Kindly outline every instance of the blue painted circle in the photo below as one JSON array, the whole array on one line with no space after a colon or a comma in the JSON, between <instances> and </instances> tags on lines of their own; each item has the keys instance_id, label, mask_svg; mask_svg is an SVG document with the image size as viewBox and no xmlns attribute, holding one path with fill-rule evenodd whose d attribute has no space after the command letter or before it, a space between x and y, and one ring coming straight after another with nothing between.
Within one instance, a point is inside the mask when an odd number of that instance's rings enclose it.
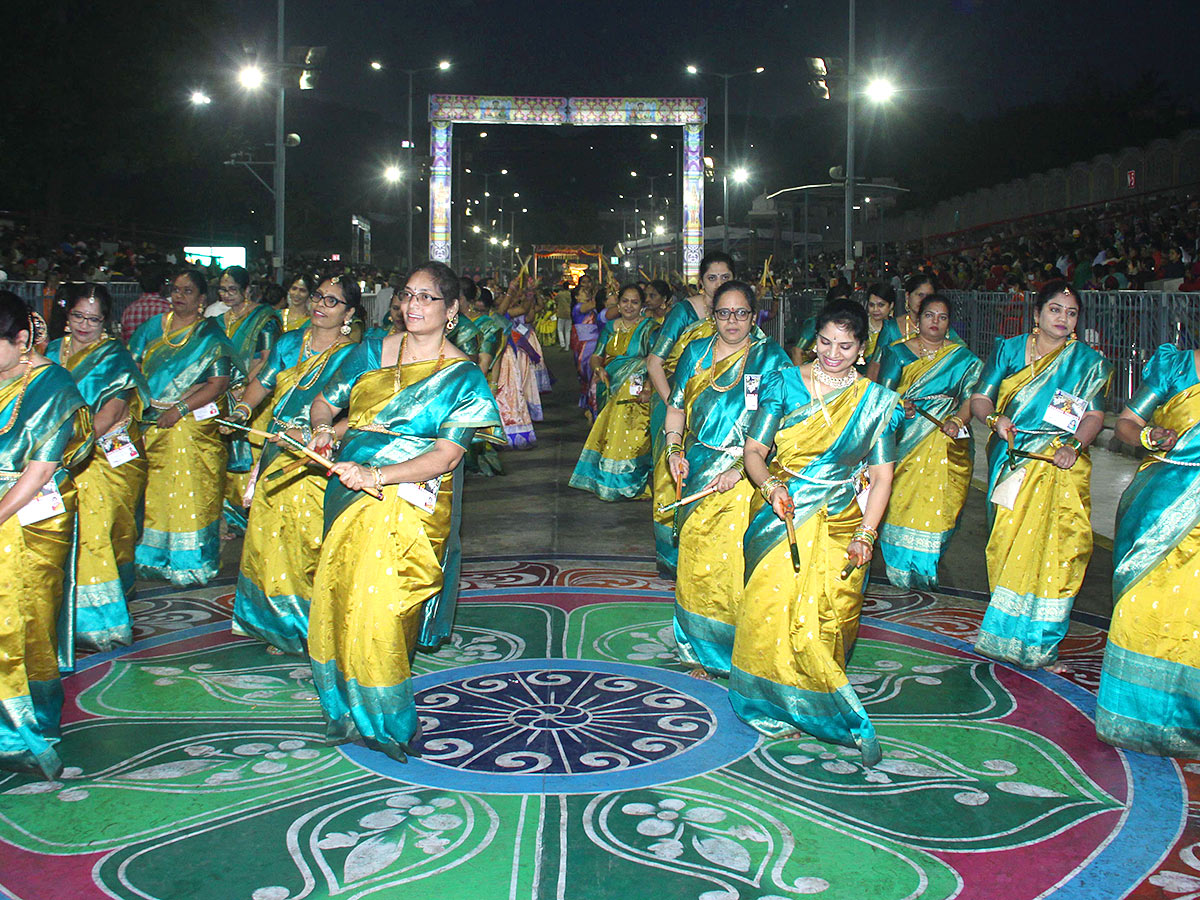
<instances>
[{"instance_id":1,"label":"blue painted circle","mask_svg":"<svg viewBox=\"0 0 1200 900\"><path fill-rule=\"evenodd\" d=\"M413 687L423 732L413 747L420 754L403 763L354 743L338 748L351 761L381 775L414 784L460 791L515 794L543 793L570 794L630 789L675 781L717 769L742 757L758 746L759 734L735 717L723 687L670 670L612 662L553 659L526 659L467 666L414 678Z\"/></svg>"}]
</instances>

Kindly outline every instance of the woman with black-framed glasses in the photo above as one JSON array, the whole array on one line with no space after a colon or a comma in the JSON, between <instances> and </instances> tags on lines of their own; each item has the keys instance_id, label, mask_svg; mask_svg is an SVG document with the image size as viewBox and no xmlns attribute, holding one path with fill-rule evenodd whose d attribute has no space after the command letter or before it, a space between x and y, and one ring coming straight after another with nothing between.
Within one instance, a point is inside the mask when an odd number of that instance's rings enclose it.
<instances>
[{"instance_id":1,"label":"woman with black-framed glasses","mask_svg":"<svg viewBox=\"0 0 1200 900\"><path fill-rule=\"evenodd\" d=\"M278 444L267 440L257 464L234 604L234 626L282 652L303 656L307 639L309 610L323 530L323 501L327 480L324 473L308 468L284 472L296 458L295 453L281 452ZM309 298L310 319L306 327L285 333L272 347L266 363L249 383L229 417L232 421L248 422L261 406L270 413L266 430L273 434L283 433L306 443L311 440L310 407L356 344L351 324L361 312L360 286L351 278L334 277L315 287Z\"/></svg>"},{"instance_id":2,"label":"woman with black-framed glasses","mask_svg":"<svg viewBox=\"0 0 1200 900\"><path fill-rule=\"evenodd\" d=\"M63 595L75 604L74 645L100 651L131 644L134 638L128 603L134 599L134 554L138 536L137 514L147 483L146 451L140 424L143 409L149 401L149 387L128 350L105 330L111 323L111 298L104 284L72 284L67 316L67 332L48 346L46 357L68 369L91 411L97 450L85 467L74 476L78 495L78 552L76 568L68 571Z\"/></svg>"},{"instance_id":3,"label":"woman with black-framed glasses","mask_svg":"<svg viewBox=\"0 0 1200 900\"><path fill-rule=\"evenodd\" d=\"M664 426L669 470L673 478L685 482L687 495L712 490L708 496L673 510L679 550L675 588L674 631L681 661L692 666L696 677L729 674L735 617L744 591L743 537L747 528L754 489L746 478L742 454L748 426L758 407L759 387L763 376L791 365L787 352L755 326L756 302L753 288L742 281L728 281L715 290L713 304L714 335L694 340L685 348L674 371Z\"/></svg>"},{"instance_id":4,"label":"woman with black-framed glasses","mask_svg":"<svg viewBox=\"0 0 1200 900\"><path fill-rule=\"evenodd\" d=\"M436 646L450 636L457 596L460 556L456 511L463 454L475 435L502 444L499 411L482 371L445 337L459 314L460 282L443 262L427 262L409 276L401 298L405 332L366 340L351 352L311 405L312 449L334 460L334 440L342 439L324 496L324 534L314 584L308 648L316 689L327 720L327 737L334 743L363 739L368 746L402 760L418 727L409 664L417 646Z\"/></svg>"}]
</instances>

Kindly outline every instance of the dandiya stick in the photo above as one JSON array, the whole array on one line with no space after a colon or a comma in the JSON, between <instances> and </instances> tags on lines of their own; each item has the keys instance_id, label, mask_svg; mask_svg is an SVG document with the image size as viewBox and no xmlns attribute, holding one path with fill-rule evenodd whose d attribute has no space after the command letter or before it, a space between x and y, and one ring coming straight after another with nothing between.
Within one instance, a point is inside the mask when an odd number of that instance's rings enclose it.
<instances>
[{"instance_id":1,"label":"dandiya stick","mask_svg":"<svg viewBox=\"0 0 1200 900\"><path fill-rule=\"evenodd\" d=\"M792 517L794 506L789 505L785 522L794 572L799 573L801 570L801 566L795 529Z\"/></svg>"},{"instance_id":2,"label":"dandiya stick","mask_svg":"<svg viewBox=\"0 0 1200 900\"><path fill-rule=\"evenodd\" d=\"M280 433L279 438L288 448L306 457L326 469L328 475L332 472L329 460L285 434ZM216 419L218 424L268 439L272 439L276 436L268 432L221 419ZM360 489L379 501L383 499L383 493L372 487Z\"/></svg>"},{"instance_id":3,"label":"dandiya stick","mask_svg":"<svg viewBox=\"0 0 1200 900\"><path fill-rule=\"evenodd\" d=\"M717 488L714 485L701 491L680 499L673 503L659 506L659 512L664 513L682 506L688 505L716 492Z\"/></svg>"}]
</instances>

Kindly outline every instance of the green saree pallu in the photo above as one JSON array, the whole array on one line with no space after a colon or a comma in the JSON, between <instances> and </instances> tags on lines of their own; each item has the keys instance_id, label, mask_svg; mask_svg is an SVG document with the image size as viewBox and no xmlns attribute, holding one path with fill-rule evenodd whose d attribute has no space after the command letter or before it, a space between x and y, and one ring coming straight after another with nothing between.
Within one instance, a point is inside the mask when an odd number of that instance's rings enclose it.
<instances>
[{"instance_id":1,"label":"green saree pallu","mask_svg":"<svg viewBox=\"0 0 1200 900\"><path fill-rule=\"evenodd\" d=\"M91 422L86 403L68 372L57 365L44 365L0 384L0 496L8 492L31 462L57 463L58 467L42 492L42 502L55 503L40 520L28 514L30 507L0 523L0 556L7 574L0 587L0 768L56 778L63 766L54 746L59 741L63 695L59 673L73 664L73 604L63 594L64 571L74 565L76 493L69 469L80 467L92 449Z\"/></svg>"},{"instance_id":2,"label":"green saree pallu","mask_svg":"<svg viewBox=\"0 0 1200 900\"><path fill-rule=\"evenodd\" d=\"M1161 346L1144 368L1143 384L1127 407L1148 423L1175 431L1179 436L1171 451L1150 452L1125 491L1118 506L1114 547L1114 609L1101 672L1096 718L1097 736L1113 745L1143 752L1190 759L1200 756L1200 637L1196 589L1200 582L1200 406L1200 385L1194 351Z\"/></svg>"},{"instance_id":3,"label":"green saree pallu","mask_svg":"<svg viewBox=\"0 0 1200 900\"><path fill-rule=\"evenodd\" d=\"M277 310L257 302L250 311L234 323L227 322L227 313L219 319L234 350L234 360L239 370L248 373L252 370L255 360L269 351L282 334L282 325ZM255 456L262 451L262 439L239 433L225 438L229 448L223 513L226 523L235 531L244 532L247 520L247 509L242 503L250 482ZM270 421L269 404L264 404L248 424L260 430L265 430ZM241 385L233 384L229 404L232 409L233 396L240 396Z\"/></svg>"},{"instance_id":4,"label":"green saree pallu","mask_svg":"<svg viewBox=\"0 0 1200 900\"><path fill-rule=\"evenodd\" d=\"M889 581L896 587L936 589L939 561L957 527L968 494L974 458L974 444L971 437L951 438L927 419L917 414L901 423L897 437L897 460L887 513L880 527L878 547L885 563ZM964 346L947 341L932 359L919 357L904 343L894 344L883 355L878 381L941 422L956 414L974 390L984 363Z\"/></svg>"},{"instance_id":5,"label":"green saree pallu","mask_svg":"<svg viewBox=\"0 0 1200 900\"><path fill-rule=\"evenodd\" d=\"M314 577L323 536L323 503L327 480L326 474L307 465L286 475L282 470L299 457L271 442L264 443L240 561L233 613L236 628L294 656L305 654ZM310 407L356 345L346 337L320 353L310 351L311 327L285 333L275 344L257 378L274 396L266 403L271 416L266 429L273 434L290 429L297 429L306 443L311 434Z\"/></svg>"},{"instance_id":6,"label":"green saree pallu","mask_svg":"<svg viewBox=\"0 0 1200 900\"><path fill-rule=\"evenodd\" d=\"M220 550L219 525L225 486L227 445L219 433L215 418L197 420L194 414L182 418L168 430L156 426L157 417L213 377L231 377L236 370L232 350L220 326L210 319L202 319L182 328L173 328L168 313L153 318L139 327L130 343L130 352L144 374L152 400L146 411L145 441L148 470L142 533L135 551L135 567L140 577L164 579L180 586L206 584L219 572Z\"/></svg>"},{"instance_id":7,"label":"green saree pallu","mask_svg":"<svg viewBox=\"0 0 1200 900\"><path fill-rule=\"evenodd\" d=\"M645 494L651 471L650 437L648 431L649 405L636 399L648 383L645 360L657 324L651 319L642 319L635 327L618 331L613 320L605 324L597 341L597 353L607 359L604 368L609 380L606 387L602 381L596 384L597 414L569 482L571 487L592 492L602 500L611 501L637 498Z\"/></svg>"},{"instance_id":8,"label":"green saree pallu","mask_svg":"<svg viewBox=\"0 0 1200 900\"><path fill-rule=\"evenodd\" d=\"M344 487L338 479L329 480L324 501L325 532L315 579L309 631L309 656L330 742L357 741L402 760L417 729L409 659L417 646L435 646L450 635L457 596L459 557L455 484L462 470L420 485L387 485L382 501ZM382 342L367 340L348 356L322 394L336 408L348 410L348 428L338 459L377 467L404 462L431 450L440 438L466 448L476 433L496 443L503 441L499 412L481 371L467 360L429 361L380 368Z\"/></svg>"},{"instance_id":9,"label":"green saree pallu","mask_svg":"<svg viewBox=\"0 0 1200 900\"><path fill-rule=\"evenodd\" d=\"M824 741L860 749L865 765L874 765L882 757L875 731L844 670L858 633L866 569L857 569L846 579L840 578L853 532L863 520L856 494L867 466L894 462L894 433L902 416L895 393L863 378L818 400L810 395L798 368L788 368L763 378L758 409L747 436L775 449L770 472L784 481L795 506L793 515L800 565L793 565L785 525L759 495L752 501L745 541L745 596L736 620L729 695L736 714L762 734L776 736L800 730Z\"/></svg>"},{"instance_id":10,"label":"green saree pallu","mask_svg":"<svg viewBox=\"0 0 1200 900\"><path fill-rule=\"evenodd\" d=\"M1028 668L1046 667L1057 660L1058 645L1068 630L1070 612L1092 553L1093 540L1090 519L1090 457L1085 450L1070 469L1061 469L1049 462L1009 457L1007 442L992 434L988 444L990 533L986 553L991 598L974 647L981 654ZM982 374L976 392L994 401L997 412L1009 417L1016 429L1015 448L1025 452L1052 457L1070 433L1047 420L1052 405L1059 406L1068 398L1082 410L1101 410L1112 367L1102 355L1075 339L1031 364L1026 361L1028 334L999 340Z\"/></svg>"},{"instance_id":11,"label":"green saree pallu","mask_svg":"<svg viewBox=\"0 0 1200 900\"><path fill-rule=\"evenodd\" d=\"M674 531L672 514L658 513L659 507L675 500L675 489L667 467L665 452L666 442L663 433L666 411L666 405L656 390L651 398L649 427L651 439L652 468L651 481L653 528L657 566L660 576L671 579L675 578L678 556L677 536ZM669 384L682 353L690 341L698 337L710 337L715 330L710 319L701 319L690 300L677 303L668 311L648 353L660 357Z\"/></svg>"},{"instance_id":12,"label":"green saree pallu","mask_svg":"<svg viewBox=\"0 0 1200 900\"><path fill-rule=\"evenodd\" d=\"M710 495L674 511L679 537L673 625L680 660L715 674L728 674L734 640L734 626L744 593L744 537L755 490L744 474L733 489ZM788 355L776 342L764 336L752 337L749 345L714 363L714 352L720 340L715 336L691 342L682 354L675 372L670 407L685 411L684 447L691 493L703 490L729 468L740 468L746 432L755 413L763 376L790 366Z\"/></svg>"},{"instance_id":13,"label":"green saree pallu","mask_svg":"<svg viewBox=\"0 0 1200 900\"><path fill-rule=\"evenodd\" d=\"M137 517L147 479L146 452L139 421L149 400L149 387L129 352L118 340L106 337L76 352L70 337L53 340L46 355L69 371L93 416L112 399L124 399L128 405L127 416L99 440L91 459L74 477L78 500L77 514L78 556L76 568L68 571L63 595L72 598L75 612L74 635L76 645L100 652L133 642L133 628L128 605L135 597L134 553L138 537Z\"/></svg>"}]
</instances>

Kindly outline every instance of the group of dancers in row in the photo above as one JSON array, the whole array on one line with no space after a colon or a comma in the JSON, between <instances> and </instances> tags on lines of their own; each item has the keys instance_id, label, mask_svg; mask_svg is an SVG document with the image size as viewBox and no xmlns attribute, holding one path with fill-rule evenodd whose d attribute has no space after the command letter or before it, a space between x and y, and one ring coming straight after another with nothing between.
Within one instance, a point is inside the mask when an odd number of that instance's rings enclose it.
<instances>
[{"instance_id":1,"label":"group of dancers in row","mask_svg":"<svg viewBox=\"0 0 1200 900\"><path fill-rule=\"evenodd\" d=\"M450 636L458 587L461 463L470 451L509 445L497 401L496 364L513 351L499 318L482 313L477 286L436 261L415 269L391 303L392 328L362 332L359 285L345 276L312 283L305 316L282 316L246 298L244 271L224 272L218 293L227 310L206 317L208 286L202 274L185 270L171 282L170 309L139 327L127 346L109 335L112 307L103 285L78 285L67 300L67 333L48 342L44 324L14 293L0 290L0 546L11 575L0 589L0 767L54 777L61 769L61 673L73 669L75 646L109 650L133 639L128 607L135 576L204 585L220 568L221 523L241 511L245 533L234 603L234 630L263 640L272 652L307 655L332 741L357 740L402 758L417 728L408 661L416 645L436 646Z\"/></svg>"},{"instance_id":2,"label":"group of dancers in row","mask_svg":"<svg viewBox=\"0 0 1200 900\"><path fill-rule=\"evenodd\" d=\"M393 300L393 328L361 335L359 287L336 276L312 285L308 319L285 324L246 299L240 271L221 276L222 313L206 318L207 283L192 270L172 281L170 310L142 324L127 346L107 335L111 307L102 286L81 285L68 301L67 333L48 342L39 319L12 293L0 292L0 545L12 574L0 590L0 767L54 776L60 769L61 672L71 670L75 644L102 648L129 642L127 605L135 573L189 585L217 574L222 516L249 503L234 606L234 627L278 652L308 656L331 742L357 740L402 760L419 730L410 672L411 653L449 637L457 598L462 465L512 441L497 397L496 364L518 341L484 309L477 286L435 261L417 268ZM756 327L756 291L733 278L733 260L713 252L701 264L701 294L680 300L659 322L641 313L642 285L624 286L588 360L597 416L572 484L618 486L624 473L642 468L637 497L653 482L659 561L677 571L676 628L681 657L704 675L729 674L730 698L739 715L769 736L799 731L860 749L867 764L879 759L878 739L844 672L859 622L865 569L878 546L898 582L930 586L966 495L972 415L990 427L988 573L994 592L976 645L982 653L1029 667L1053 665L1090 552L1087 448L1100 429L1100 400L1111 369L1101 356L1074 337L1081 299L1063 284L1049 284L1038 298L1034 333L999 342L986 367L955 339L948 301L913 284L899 319L877 319L877 381L863 376L873 329L861 304L833 298L811 322L811 360L795 361ZM1099 734L1112 744L1188 756L1197 744L1189 603L1200 531L1199 452L1191 432L1200 404L1195 353L1163 347L1148 364L1142 389L1122 414L1116 431L1150 453L1122 502L1116 545L1118 595L1100 695Z\"/></svg>"},{"instance_id":3,"label":"group of dancers in row","mask_svg":"<svg viewBox=\"0 0 1200 900\"><path fill-rule=\"evenodd\" d=\"M1049 282L1037 296L1031 332L998 340L986 363L971 352L951 327L955 310L926 275L910 277L898 316L891 287L872 285L865 306L835 287L790 354L757 327L758 301L752 285L734 280L733 260L714 251L700 263L700 293L674 304L660 324L638 315L638 286L622 288L618 315L605 324L590 362L600 408L570 482L608 501L652 496L658 568L675 582L674 628L680 656L698 677L727 676L732 704L743 719L768 736L801 732L860 750L868 766L881 757L875 731L845 672L858 630L867 566L878 551L893 585L931 589L967 498L974 457L973 418L988 431L987 572L991 595L975 644L977 653L1024 668L1063 671L1057 655L1092 552L1089 447L1101 430L1111 364L1077 336L1083 311L1081 296L1063 281ZM1099 694L1097 729L1101 739L1121 747L1171 756L1200 756L1200 642L1190 613L1191 593L1200 583L1200 428L1200 378L1196 352L1163 345L1147 363L1141 388L1117 420L1116 435L1148 454L1119 504L1115 544L1114 609Z\"/></svg>"}]
</instances>

